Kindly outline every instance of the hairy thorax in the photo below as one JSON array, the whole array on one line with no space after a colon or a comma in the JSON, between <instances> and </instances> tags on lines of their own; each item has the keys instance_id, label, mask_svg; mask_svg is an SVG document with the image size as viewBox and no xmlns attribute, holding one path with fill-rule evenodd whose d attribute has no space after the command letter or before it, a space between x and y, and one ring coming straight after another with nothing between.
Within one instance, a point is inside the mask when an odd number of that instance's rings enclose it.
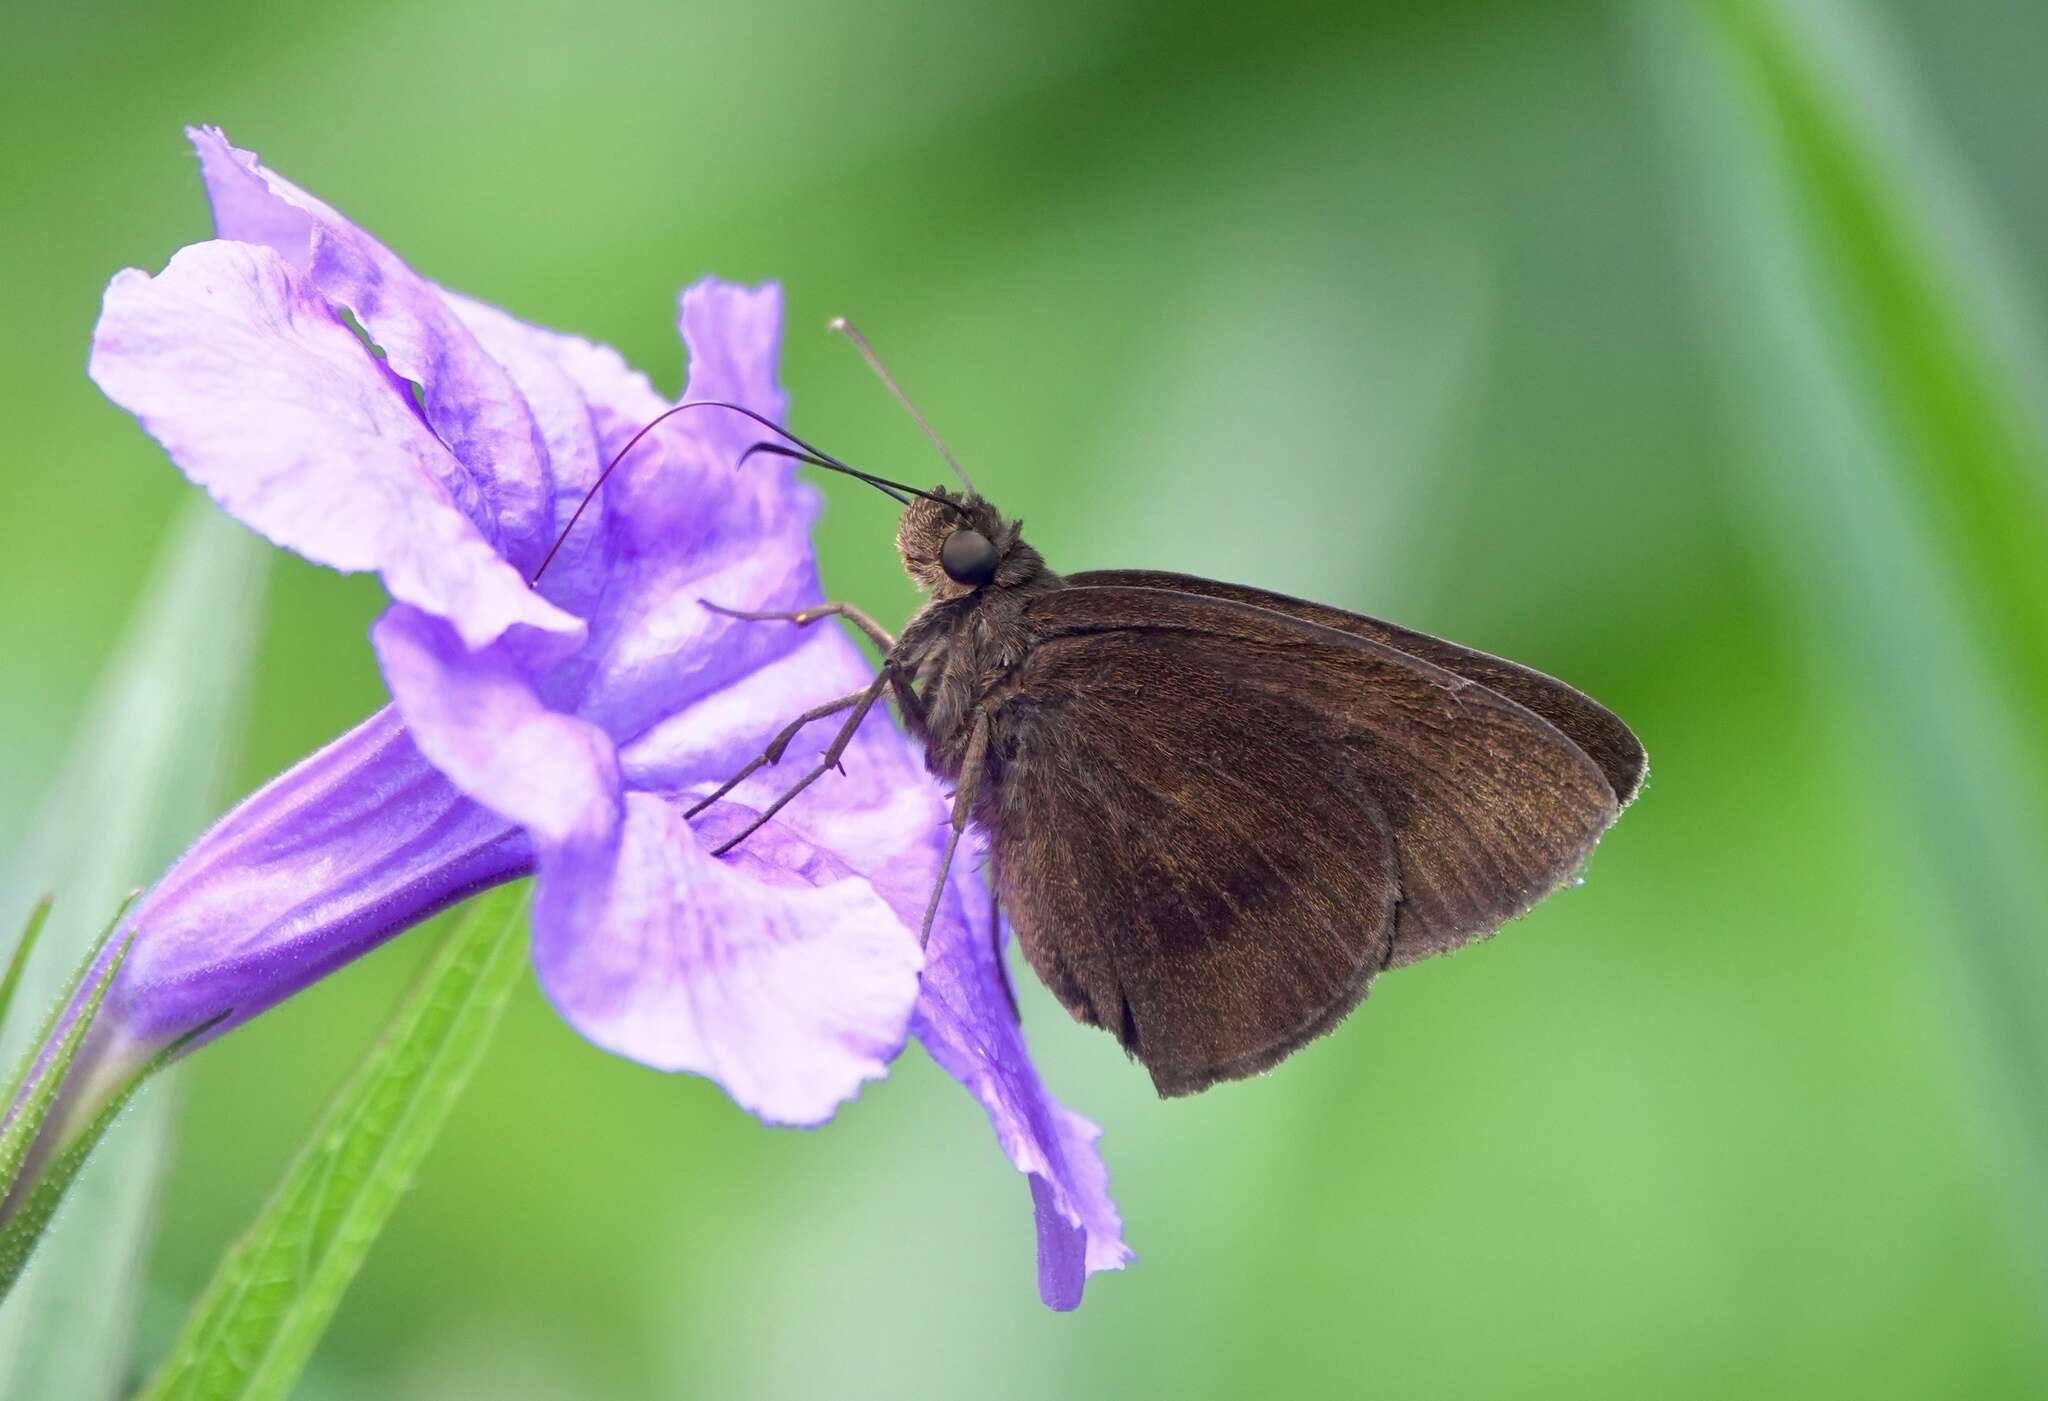
<instances>
[{"instance_id":1,"label":"hairy thorax","mask_svg":"<svg viewBox=\"0 0 2048 1401\"><path fill-rule=\"evenodd\" d=\"M905 626L891 658L913 685L919 714L905 714L905 724L925 745L928 770L945 780L958 781L977 714L987 714L993 727L1002 727L1002 692L1029 653L1033 640L1026 614L1031 597L1065 585L1057 576L1043 570L1022 587L1002 592L982 591L951 599L933 598ZM1008 750L1003 733L991 733L986 751L993 762ZM1000 778L992 761L988 779Z\"/></svg>"},{"instance_id":2,"label":"hairy thorax","mask_svg":"<svg viewBox=\"0 0 2048 1401\"><path fill-rule=\"evenodd\" d=\"M959 782L978 717L989 727L986 767L976 779L1000 780L1001 756L1011 751L1002 732L1001 689L1030 652L1032 641L1028 613L1032 598L1065 585L1021 535L1021 521L1007 520L979 495L936 489L910 500L898 524L897 545L905 570L927 599L903 630L889 658L906 727L925 746L928 770L946 780ZM969 557L982 560L988 572L977 578L946 562L949 543L970 543Z\"/></svg>"}]
</instances>

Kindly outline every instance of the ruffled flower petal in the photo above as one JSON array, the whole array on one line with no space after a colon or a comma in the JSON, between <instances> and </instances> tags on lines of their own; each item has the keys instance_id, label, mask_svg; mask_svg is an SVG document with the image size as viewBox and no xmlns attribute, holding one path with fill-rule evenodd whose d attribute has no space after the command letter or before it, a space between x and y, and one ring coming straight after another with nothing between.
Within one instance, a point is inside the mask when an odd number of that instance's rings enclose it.
<instances>
[{"instance_id":1,"label":"ruffled flower petal","mask_svg":"<svg viewBox=\"0 0 2048 1401\"><path fill-rule=\"evenodd\" d=\"M816 574L805 535L787 530L690 556L643 558L616 568L590 621L590 643L559 673L557 696L622 741L638 734L791 650L800 639L790 624L733 619L705 605L711 603L742 610L789 610L816 600Z\"/></svg>"},{"instance_id":2,"label":"ruffled flower petal","mask_svg":"<svg viewBox=\"0 0 2048 1401\"><path fill-rule=\"evenodd\" d=\"M565 1019L597 1045L656 1068L700 1073L719 1082L737 1103L770 1123L813 1125L824 1121L866 1081L881 1077L900 1047L917 989L920 958L914 937L867 883L836 857L771 821L726 859L712 858L706 849L747 821L746 811L725 804L694 832L669 801L632 792L618 841L605 851L543 849L533 917L536 967L544 990Z\"/></svg>"},{"instance_id":3,"label":"ruffled flower petal","mask_svg":"<svg viewBox=\"0 0 2048 1401\"><path fill-rule=\"evenodd\" d=\"M764 534L806 533L816 511L816 493L797 482L793 463L776 457L758 457L739 468L744 449L756 441L780 441L773 432L742 414L707 406L682 413L651 434L606 486L623 529L620 552L670 558L694 556L738 547ZM752 289L705 279L681 294L679 320L688 355L688 378L682 402L713 401L736 403L773 422L782 422L787 403L776 377L782 293L773 283Z\"/></svg>"},{"instance_id":4,"label":"ruffled flower petal","mask_svg":"<svg viewBox=\"0 0 2048 1401\"><path fill-rule=\"evenodd\" d=\"M1042 1301L1056 1310L1078 1306L1088 1274L1122 1267L1132 1256L1123 1241L1121 1220L1108 1191L1107 1171L1095 1146L1101 1131L1089 1120L1065 1108L1044 1087L1029 1057L983 908L978 917L971 904L987 897L978 880L955 879L950 896L962 905L963 918L934 929L912 1031L934 1059L982 1103L1004 1153L1029 1179L1039 1244L1039 1284Z\"/></svg>"},{"instance_id":5,"label":"ruffled flower petal","mask_svg":"<svg viewBox=\"0 0 2048 1401\"><path fill-rule=\"evenodd\" d=\"M489 356L439 293L384 246L331 208L264 167L253 153L232 147L216 127L189 129L222 238L271 247L290 263L308 289L334 312L349 311L384 352L389 373L420 387L420 409L434 434L449 449L442 485L483 533L521 572L534 568L553 537L555 495L547 449L529 408L503 367Z\"/></svg>"},{"instance_id":6,"label":"ruffled flower petal","mask_svg":"<svg viewBox=\"0 0 2048 1401\"><path fill-rule=\"evenodd\" d=\"M185 248L154 278L132 268L116 276L107 289L90 360L90 374L111 399L136 415L190 479L208 490L224 509L268 538L316 562L347 571L376 569L394 598L450 619L470 646L482 646L520 625L574 644L583 625L530 590L443 488L449 453L390 386L358 339L302 287L282 257L267 248L216 240Z\"/></svg>"},{"instance_id":7,"label":"ruffled flower petal","mask_svg":"<svg viewBox=\"0 0 2048 1401\"><path fill-rule=\"evenodd\" d=\"M744 625L759 630L780 630L794 646L737 674L732 681L698 698L621 747L620 760L630 788L707 793L758 755L779 729L809 708L868 685L875 671L836 623L821 621L801 630L783 622ZM781 811L778 821L839 856L874 884L905 924L920 926L948 833L949 807L883 702L875 704L838 764ZM837 735L851 710L817 720L796 735L776 765L762 768L731 795L739 803L764 808L812 768ZM958 909L950 903L941 907L941 920L958 919ZM975 864L964 850L957 859L965 870Z\"/></svg>"},{"instance_id":8,"label":"ruffled flower petal","mask_svg":"<svg viewBox=\"0 0 2048 1401\"><path fill-rule=\"evenodd\" d=\"M527 324L496 308L441 288L440 293L487 353L504 368L532 413L547 450L555 493L551 548L556 553L537 585L544 596L581 616L590 612L612 566L605 525L612 513L607 491L585 498L606 461L635 432L669 407L645 379L611 349ZM569 531L556 550L552 538Z\"/></svg>"},{"instance_id":9,"label":"ruffled flower petal","mask_svg":"<svg viewBox=\"0 0 2048 1401\"><path fill-rule=\"evenodd\" d=\"M546 706L507 641L472 653L444 620L403 605L394 605L373 625L372 640L395 704L422 753L465 794L527 829L542 850L571 844L600 845L611 841L620 819L620 782L614 746L601 729Z\"/></svg>"}]
</instances>

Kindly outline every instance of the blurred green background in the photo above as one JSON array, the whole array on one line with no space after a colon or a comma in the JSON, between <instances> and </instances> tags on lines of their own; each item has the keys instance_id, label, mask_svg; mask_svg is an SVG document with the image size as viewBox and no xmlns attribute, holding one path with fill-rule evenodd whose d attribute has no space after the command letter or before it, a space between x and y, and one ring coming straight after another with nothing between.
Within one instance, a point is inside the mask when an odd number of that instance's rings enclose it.
<instances>
[{"instance_id":1,"label":"blurred green background","mask_svg":"<svg viewBox=\"0 0 2048 1401\"><path fill-rule=\"evenodd\" d=\"M794 424L852 460L920 480L940 469L825 320L857 319L977 477L1058 568L1153 565L1248 581L1380 614L1529 662L1588 689L1645 737L1653 781L1572 889L1482 948L1388 977L1354 1020L1265 1079L1165 1105L1114 1047L1028 985L1023 1013L1048 1080L1097 1121L1138 1263L1059 1317L1035 1301L1028 1199L973 1105L917 1051L820 1133L762 1130L704 1081L663 1077L589 1049L525 987L482 1073L337 1319L300 1394L329 1397L2042 1395L2048 1388L2048 947L2048 457L2040 422L2048 196L2040 165L2048 11L2033 1L1377 5L1199 11L1167 4L349 4L17 6L0 23L0 287L8 440L0 599L0 839L17 849L186 486L82 372L100 287L210 230L181 124L209 120L375 232L426 274L537 320L609 341L675 389L674 291L705 272L785 283ZM144 1307L142 1358L152 1358L428 949L413 933L190 1063ZM230 791L241 793L381 703L365 635L380 589L278 558ZM889 619L910 610L884 502L834 481L819 541L830 589Z\"/></svg>"}]
</instances>

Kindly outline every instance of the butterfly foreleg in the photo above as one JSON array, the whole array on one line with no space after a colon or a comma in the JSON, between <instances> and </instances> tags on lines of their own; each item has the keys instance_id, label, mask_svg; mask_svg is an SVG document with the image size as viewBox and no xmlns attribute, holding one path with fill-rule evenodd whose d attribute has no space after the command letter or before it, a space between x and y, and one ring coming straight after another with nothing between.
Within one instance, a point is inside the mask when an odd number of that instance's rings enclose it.
<instances>
[{"instance_id":1,"label":"butterfly foreleg","mask_svg":"<svg viewBox=\"0 0 2048 1401\"><path fill-rule=\"evenodd\" d=\"M760 768L778 763L788 745L801 730L813 721L831 716L858 703L872 687L873 683L808 710L785 726L754 759L715 790L685 811L684 819L693 818L713 803L723 798Z\"/></svg>"},{"instance_id":2,"label":"butterfly foreleg","mask_svg":"<svg viewBox=\"0 0 2048 1401\"><path fill-rule=\"evenodd\" d=\"M892 669L886 664L869 684L851 697L828 703L794 722L773 743L785 743L807 720L836 712L850 702L853 708L837 734L817 763L738 833L713 850L713 856L725 854L749 837L813 782L837 766L862 722L889 683ZM758 761L718 792L724 792L759 765ZM699 804L699 809L713 799L708 798Z\"/></svg>"},{"instance_id":3,"label":"butterfly foreleg","mask_svg":"<svg viewBox=\"0 0 2048 1401\"><path fill-rule=\"evenodd\" d=\"M826 602L795 610L738 610L701 599L702 606L723 616L750 621L784 621L802 627L827 617L838 617L858 630L878 647L886 658L895 648L895 638L860 609L851 604ZM924 715L923 703L906 675L900 670L891 671L886 665L883 672L890 676L891 692L906 718L921 723Z\"/></svg>"},{"instance_id":4,"label":"butterfly foreleg","mask_svg":"<svg viewBox=\"0 0 2048 1401\"><path fill-rule=\"evenodd\" d=\"M986 757L990 721L986 710L976 713L956 785L948 838L919 934L920 948L927 944L945 889L951 862L968 821Z\"/></svg>"},{"instance_id":5,"label":"butterfly foreleg","mask_svg":"<svg viewBox=\"0 0 2048 1401\"><path fill-rule=\"evenodd\" d=\"M701 604L712 611L731 618L754 621L786 621L798 626L806 626L825 617L839 617L864 634L886 655L895 645L895 639L867 614L851 604L827 602L796 610L780 611L755 611L732 609L700 598Z\"/></svg>"},{"instance_id":6,"label":"butterfly foreleg","mask_svg":"<svg viewBox=\"0 0 2048 1401\"><path fill-rule=\"evenodd\" d=\"M1013 1021L1021 1026L1021 1008L1007 968L1001 935L1000 903L991 871L990 875L989 938L992 961L1000 984L1012 1013Z\"/></svg>"}]
</instances>

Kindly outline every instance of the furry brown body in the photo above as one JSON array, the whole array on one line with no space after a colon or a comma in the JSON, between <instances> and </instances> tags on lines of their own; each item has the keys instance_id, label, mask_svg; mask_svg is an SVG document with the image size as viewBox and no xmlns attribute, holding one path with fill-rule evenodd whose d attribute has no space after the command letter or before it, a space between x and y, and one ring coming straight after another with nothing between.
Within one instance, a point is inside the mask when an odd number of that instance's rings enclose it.
<instances>
[{"instance_id":1,"label":"furry brown body","mask_svg":"<svg viewBox=\"0 0 2048 1401\"><path fill-rule=\"evenodd\" d=\"M957 786L956 830L969 819L989 836L997 895L1033 968L1078 1019L1110 1029L1169 1096L1264 1070L1345 1017L1382 968L1455 947L1521 913L1572 877L1644 776L1643 749L1619 719L1568 686L1511 663L1341 610L1212 581L1138 571L1057 575L984 500L940 491L909 502L897 533L905 568L930 597L889 649L883 673L932 772Z\"/></svg>"}]
</instances>

